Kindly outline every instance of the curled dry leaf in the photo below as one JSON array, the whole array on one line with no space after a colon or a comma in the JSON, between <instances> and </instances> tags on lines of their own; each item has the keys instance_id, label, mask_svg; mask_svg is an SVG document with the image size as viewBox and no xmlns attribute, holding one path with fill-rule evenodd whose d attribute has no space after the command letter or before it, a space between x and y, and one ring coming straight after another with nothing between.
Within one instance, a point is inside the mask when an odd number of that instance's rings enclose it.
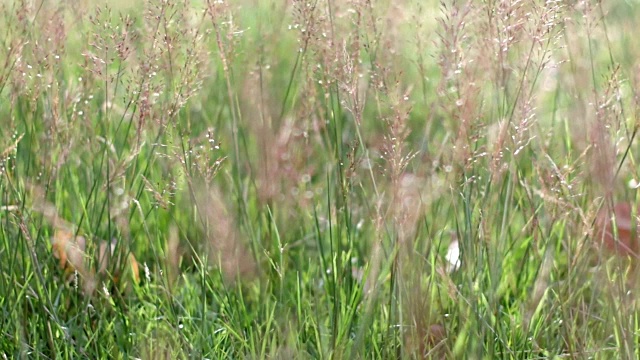
<instances>
[{"instance_id":1,"label":"curled dry leaf","mask_svg":"<svg viewBox=\"0 0 640 360\"><path fill-rule=\"evenodd\" d=\"M600 211L597 216L595 224L595 243L610 252L623 256L628 256L636 258L640 257L639 249L640 251L638 232L638 213L638 208L634 213L632 205L628 203L618 203L612 207L604 206Z\"/></svg>"},{"instance_id":2,"label":"curled dry leaf","mask_svg":"<svg viewBox=\"0 0 640 360\"><path fill-rule=\"evenodd\" d=\"M54 234L51 240L53 254L59 261L59 266L68 274L76 271L84 281L83 288L86 295L93 294L100 276L107 275L117 283L121 280L123 273L119 271L115 273L109 273L110 269L122 269L134 281L139 284L139 266L134 255L129 253L125 264L121 264L122 260L116 250L116 241L107 242L102 240L97 243L96 256L92 258L93 251L88 251L86 237L76 235L75 226L64 219L59 215L55 206L45 200L45 191L40 187L31 183L30 190L36 200L32 205L32 210L41 213L46 221L54 228ZM94 258L98 265L93 267ZM113 261L118 261L114 265Z\"/></svg>"},{"instance_id":3,"label":"curled dry leaf","mask_svg":"<svg viewBox=\"0 0 640 360\"><path fill-rule=\"evenodd\" d=\"M85 237L81 236L75 236L72 232L62 229L57 229L51 241L54 256L59 259L59 266L68 273L77 271L86 283L84 286L85 293L90 294L94 291L97 278L96 273L91 264L91 257L87 252L87 246ZM132 279L137 283L139 282L139 266L135 257L133 254L129 254L127 263L122 266L116 253L116 241L109 243L101 240L96 250L98 263L97 270L97 275L104 275L108 273L110 261L119 261L113 266L117 269L125 268L125 272L129 272ZM115 282L119 282L122 273L115 273L111 274Z\"/></svg>"}]
</instances>

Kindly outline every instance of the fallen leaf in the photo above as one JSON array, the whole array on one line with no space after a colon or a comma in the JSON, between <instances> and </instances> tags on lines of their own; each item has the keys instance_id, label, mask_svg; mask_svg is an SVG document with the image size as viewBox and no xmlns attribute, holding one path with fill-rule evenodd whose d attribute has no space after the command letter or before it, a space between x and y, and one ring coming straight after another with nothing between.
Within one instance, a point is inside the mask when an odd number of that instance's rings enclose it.
<instances>
[{"instance_id":1,"label":"fallen leaf","mask_svg":"<svg viewBox=\"0 0 640 360\"><path fill-rule=\"evenodd\" d=\"M59 266L67 273L77 272L87 283L85 287L85 293L89 294L93 292L95 283L99 274L101 276L108 274L111 261L119 261L118 255L115 251L117 245L115 240L110 243L101 240L97 249L98 270L96 274L91 265L91 257L87 252L86 238L82 236L76 236L71 232L62 229L55 232L51 240L54 256L59 259ZM128 255L128 263L123 266L118 262L113 267L117 269L124 269L125 272L129 272L133 280L138 284L140 280L139 273L139 266L135 257L132 253ZM115 282L118 284L122 274L118 272L111 274Z\"/></svg>"}]
</instances>

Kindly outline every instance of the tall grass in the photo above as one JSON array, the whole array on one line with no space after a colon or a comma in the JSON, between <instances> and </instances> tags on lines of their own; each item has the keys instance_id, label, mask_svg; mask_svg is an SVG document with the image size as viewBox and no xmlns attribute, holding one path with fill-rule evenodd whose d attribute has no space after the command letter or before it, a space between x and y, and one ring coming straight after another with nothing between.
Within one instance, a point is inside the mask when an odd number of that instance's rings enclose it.
<instances>
[{"instance_id":1,"label":"tall grass","mask_svg":"<svg viewBox=\"0 0 640 360\"><path fill-rule=\"evenodd\" d=\"M638 358L637 291L637 181L638 48L632 38L640 11L632 2L548 1L248 1L146 1L100 5L84 1L63 3L16 0L0 4L0 263L1 352L5 358L322 358Z\"/></svg>"}]
</instances>

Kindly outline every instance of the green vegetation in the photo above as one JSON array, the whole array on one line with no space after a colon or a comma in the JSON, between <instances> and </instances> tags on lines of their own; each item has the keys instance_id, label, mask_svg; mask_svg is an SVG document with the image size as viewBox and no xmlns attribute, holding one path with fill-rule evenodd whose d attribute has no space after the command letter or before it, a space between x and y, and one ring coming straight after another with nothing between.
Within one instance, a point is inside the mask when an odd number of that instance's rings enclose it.
<instances>
[{"instance_id":1,"label":"green vegetation","mask_svg":"<svg viewBox=\"0 0 640 360\"><path fill-rule=\"evenodd\" d=\"M635 1L395 1L335 0L283 1L152 0L110 3L10 0L0 3L0 352L7 358L386 359L459 358L640 358L636 210L640 197L633 184L640 182L636 133L640 118L640 43L635 40L640 8ZM613 203L626 205L627 212L612 212Z\"/></svg>"}]
</instances>

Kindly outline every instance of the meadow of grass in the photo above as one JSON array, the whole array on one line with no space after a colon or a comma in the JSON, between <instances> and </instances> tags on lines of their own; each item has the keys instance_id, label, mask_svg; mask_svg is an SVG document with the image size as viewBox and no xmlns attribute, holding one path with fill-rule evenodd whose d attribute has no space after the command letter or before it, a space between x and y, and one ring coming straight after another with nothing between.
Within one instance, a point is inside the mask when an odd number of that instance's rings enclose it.
<instances>
[{"instance_id":1,"label":"meadow of grass","mask_svg":"<svg viewBox=\"0 0 640 360\"><path fill-rule=\"evenodd\" d=\"M634 210L640 202L636 134L640 118L640 44L633 35L640 25L640 4L636 1L601 1L239 0L150 0L127 2L8 0L0 2L0 348L4 358L413 359L640 358L640 339L635 214L611 217L613 203ZM602 228L608 220L612 242L602 248ZM616 251L617 239L629 242L632 251Z\"/></svg>"}]
</instances>

